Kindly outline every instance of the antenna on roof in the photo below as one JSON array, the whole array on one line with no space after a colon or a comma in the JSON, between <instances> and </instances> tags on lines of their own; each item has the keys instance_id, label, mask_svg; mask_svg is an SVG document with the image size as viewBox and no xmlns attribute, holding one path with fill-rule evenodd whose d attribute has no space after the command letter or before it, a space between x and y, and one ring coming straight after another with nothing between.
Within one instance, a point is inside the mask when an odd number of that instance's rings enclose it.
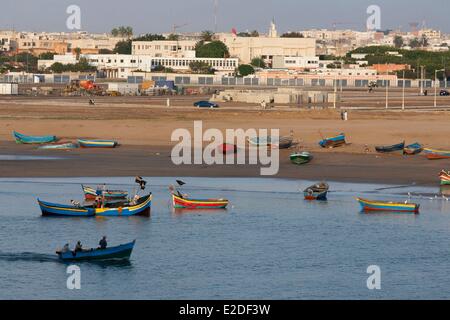
<instances>
[{"instance_id":1,"label":"antenna on roof","mask_svg":"<svg viewBox=\"0 0 450 320\"><path fill-rule=\"evenodd\" d=\"M218 29L218 8L219 4L218 0L214 0L214 32L217 33Z\"/></svg>"}]
</instances>

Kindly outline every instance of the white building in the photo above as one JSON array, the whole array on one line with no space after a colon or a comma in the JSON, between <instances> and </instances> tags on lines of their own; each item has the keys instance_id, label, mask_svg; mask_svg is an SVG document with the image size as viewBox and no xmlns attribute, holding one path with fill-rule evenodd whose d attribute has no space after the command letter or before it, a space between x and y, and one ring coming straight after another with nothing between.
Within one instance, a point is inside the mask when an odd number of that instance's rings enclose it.
<instances>
[{"instance_id":1,"label":"white building","mask_svg":"<svg viewBox=\"0 0 450 320\"><path fill-rule=\"evenodd\" d=\"M275 69L292 69L296 70L315 69L319 68L319 57L313 57L291 56L275 56L273 59L273 63L272 67Z\"/></svg>"},{"instance_id":2,"label":"white building","mask_svg":"<svg viewBox=\"0 0 450 320\"><path fill-rule=\"evenodd\" d=\"M148 55L154 57L166 57L189 58L195 58L195 48L197 41L193 40L182 40L176 41L160 40L155 41L132 41L132 55Z\"/></svg>"}]
</instances>

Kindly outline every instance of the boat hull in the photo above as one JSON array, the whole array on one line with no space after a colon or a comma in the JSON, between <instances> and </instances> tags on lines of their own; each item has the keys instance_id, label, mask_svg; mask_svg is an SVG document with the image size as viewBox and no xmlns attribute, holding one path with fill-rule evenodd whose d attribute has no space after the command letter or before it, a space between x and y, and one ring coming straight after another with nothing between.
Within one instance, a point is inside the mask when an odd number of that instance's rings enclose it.
<instances>
[{"instance_id":1,"label":"boat hull","mask_svg":"<svg viewBox=\"0 0 450 320\"><path fill-rule=\"evenodd\" d=\"M311 186L304 190L304 196L305 200L316 200L323 201L327 200L327 194L329 190L329 186L327 183L321 182L323 183L318 183L312 186Z\"/></svg>"},{"instance_id":2,"label":"boat hull","mask_svg":"<svg viewBox=\"0 0 450 320\"><path fill-rule=\"evenodd\" d=\"M128 207L108 208L95 208L95 216L113 217L117 217L122 216L122 217L131 216L142 216L149 217L150 215L152 199L151 193L149 196L143 197L138 205Z\"/></svg>"},{"instance_id":3,"label":"boat hull","mask_svg":"<svg viewBox=\"0 0 450 320\"><path fill-rule=\"evenodd\" d=\"M359 203L363 212L396 212L401 213L418 214L420 205L416 204L407 204L390 202L374 201L364 199L360 198L356 198Z\"/></svg>"},{"instance_id":4,"label":"boat hull","mask_svg":"<svg viewBox=\"0 0 450 320\"><path fill-rule=\"evenodd\" d=\"M401 151L405 149L405 142L402 142L402 143L390 146L379 146L375 147L375 150L380 153L388 153L392 152Z\"/></svg>"},{"instance_id":5,"label":"boat hull","mask_svg":"<svg viewBox=\"0 0 450 320\"><path fill-rule=\"evenodd\" d=\"M79 139L78 142L81 148L114 148L118 146L118 142L110 140L89 140Z\"/></svg>"},{"instance_id":6,"label":"boat hull","mask_svg":"<svg viewBox=\"0 0 450 320\"><path fill-rule=\"evenodd\" d=\"M60 259L64 261L88 261L111 260L128 260L130 257L134 247L135 241L126 244L114 247L103 249L96 249L78 252L69 251L62 253L57 253Z\"/></svg>"},{"instance_id":7,"label":"boat hull","mask_svg":"<svg viewBox=\"0 0 450 320\"><path fill-rule=\"evenodd\" d=\"M95 210L92 208L79 207L73 206L61 205L42 201L38 199L38 203L40 207L43 216L49 216L72 217L91 217L95 216Z\"/></svg>"},{"instance_id":8,"label":"boat hull","mask_svg":"<svg viewBox=\"0 0 450 320\"><path fill-rule=\"evenodd\" d=\"M433 160L450 159L450 151L437 150L433 149L425 149L423 150L428 160Z\"/></svg>"},{"instance_id":9,"label":"boat hull","mask_svg":"<svg viewBox=\"0 0 450 320\"><path fill-rule=\"evenodd\" d=\"M450 185L450 173L443 171L440 174L440 184L443 185Z\"/></svg>"},{"instance_id":10,"label":"boat hull","mask_svg":"<svg viewBox=\"0 0 450 320\"><path fill-rule=\"evenodd\" d=\"M202 200L188 199L182 198L173 194L172 195L172 199L173 207L177 209L225 209L228 205L229 201L225 199L206 199Z\"/></svg>"},{"instance_id":11,"label":"boat hull","mask_svg":"<svg viewBox=\"0 0 450 320\"><path fill-rule=\"evenodd\" d=\"M106 198L111 200L118 199L126 199L128 196L128 192L119 190L105 190L105 191L92 188L91 187L82 185L82 187L85 197L86 200L95 200L97 196L102 196Z\"/></svg>"},{"instance_id":12,"label":"boat hull","mask_svg":"<svg viewBox=\"0 0 450 320\"><path fill-rule=\"evenodd\" d=\"M290 155L290 160L292 164L298 165L302 165L310 162L313 158L313 157L310 153L306 152L303 153Z\"/></svg>"},{"instance_id":13,"label":"boat hull","mask_svg":"<svg viewBox=\"0 0 450 320\"><path fill-rule=\"evenodd\" d=\"M40 144L51 143L57 141L57 137L52 135L46 136L28 136L14 131L13 134L14 140L15 138L16 143L23 144Z\"/></svg>"},{"instance_id":14,"label":"boat hull","mask_svg":"<svg viewBox=\"0 0 450 320\"><path fill-rule=\"evenodd\" d=\"M418 143L414 143L416 144L412 144L405 147L403 151L404 155L416 155L422 152L423 151L423 147Z\"/></svg>"},{"instance_id":15,"label":"boat hull","mask_svg":"<svg viewBox=\"0 0 450 320\"><path fill-rule=\"evenodd\" d=\"M334 148L345 145L346 143L344 134L340 134L340 135L334 137L328 138L326 138L319 142L319 145L323 148Z\"/></svg>"}]
</instances>

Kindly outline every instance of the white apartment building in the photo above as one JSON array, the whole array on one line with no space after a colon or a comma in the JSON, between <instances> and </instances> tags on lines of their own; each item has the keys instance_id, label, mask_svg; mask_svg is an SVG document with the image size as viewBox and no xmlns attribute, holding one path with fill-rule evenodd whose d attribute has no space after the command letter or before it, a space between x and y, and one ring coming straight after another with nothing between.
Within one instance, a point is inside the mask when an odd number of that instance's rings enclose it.
<instances>
[{"instance_id":1,"label":"white apartment building","mask_svg":"<svg viewBox=\"0 0 450 320\"><path fill-rule=\"evenodd\" d=\"M310 70L319 68L319 57L312 57L290 56L275 56L273 59L273 63L272 67L275 69L283 69L304 70L308 69Z\"/></svg>"},{"instance_id":2,"label":"white apartment building","mask_svg":"<svg viewBox=\"0 0 450 320\"><path fill-rule=\"evenodd\" d=\"M154 57L166 57L189 58L195 58L195 47L198 41L192 40L182 40L176 41L160 40L155 41L132 41L132 55L146 55Z\"/></svg>"}]
</instances>

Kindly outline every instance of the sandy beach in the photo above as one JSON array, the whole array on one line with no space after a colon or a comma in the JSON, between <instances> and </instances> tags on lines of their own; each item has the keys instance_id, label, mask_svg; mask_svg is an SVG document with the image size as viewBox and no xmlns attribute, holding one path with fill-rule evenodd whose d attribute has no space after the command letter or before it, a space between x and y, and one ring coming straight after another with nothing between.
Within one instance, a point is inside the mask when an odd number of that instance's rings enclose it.
<instances>
[{"instance_id":1,"label":"sandy beach","mask_svg":"<svg viewBox=\"0 0 450 320\"><path fill-rule=\"evenodd\" d=\"M419 142L428 147L450 149L450 141L446 138L450 133L450 112L349 111L349 122L340 121L340 110L309 110L284 107L263 111L256 106L230 103L216 110L199 110L192 107L192 102L202 98L198 97L172 97L170 108L165 107L166 97L142 97L114 99L97 99L97 106L88 106L85 98L48 98L0 99L0 155L60 156L64 160L0 161L0 177L102 176L130 176L134 175L157 176L183 176L238 177L259 176L259 166L224 166L188 165L176 166L171 162L170 153L176 142L171 142L171 135L174 129L183 128L193 131L193 121L202 119L204 129L215 128L222 130L229 129L280 129L281 135L288 135L292 129L301 150L311 151L315 156L313 162L301 167L290 164L289 155L292 150L280 151L280 170L277 177L298 179L319 180L436 185L438 181L437 175L441 169L448 169L448 161L430 161L421 156L405 157L399 154L383 155L375 153L374 146L395 144L404 140L408 143ZM64 141L73 141L79 138L114 139L120 142L120 148L108 150L79 149L68 151L49 151L37 150L36 146L14 144L11 134L13 130L32 135L54 134ZM341 132L346 132L349 145L333 150L322 150L317 143L323 136L331 136Z\"/></svg>"}]
</instances>

